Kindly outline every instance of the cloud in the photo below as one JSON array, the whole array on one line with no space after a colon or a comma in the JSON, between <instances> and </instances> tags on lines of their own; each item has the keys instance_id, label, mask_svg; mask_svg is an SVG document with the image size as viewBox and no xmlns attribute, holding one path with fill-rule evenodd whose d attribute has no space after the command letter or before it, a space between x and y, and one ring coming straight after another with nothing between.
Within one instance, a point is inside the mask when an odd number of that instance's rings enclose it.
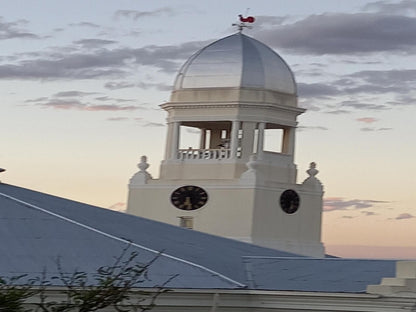
<instances>
[{"instance_id":1,"label":"cloud","mask_svg":"<svg viewBox=\"0 0 416 312\"><path fill-rule=\"evenodd\" d=\"M88 49L95 48L100 48L104 46L114 44L118 41L99 39L81 39L83 40L74 41L74 43Z\"/></svg>"},{"instance_id":2,"label":"cloud","mask_svg":"<svg viewBox=\"0 0 416 312\"><path fill-rule=\"evenodd\" d=\"M375 212L367 211L362 211L360 212L366 216L370 216L377 215Z\"/></svg>"},{"instance_id":3,"label":"cloud","mask_svg":"<svg viewBox=\"0 0 416 312\"><path fill-rule=\"evenodd\" d=\"M321 126L301 126L297 127L297 130L301 131L310 130L329 130L328 128Z\"/></svg>"},{"instance_id":4,"label":"cloud","mask_svg":"<svg viewBox=\"0 0 416 312\"><path fill-rule=\"evenodd\" d=\"M341 107L347 107L362 110L376 110L374 111L385 110L389 108L386 105L380 104L363 103L355 101L353 101L349 100L351 101L343 101L340 103Z\"/></svg>"},{"instance_id":5,"label":"cloud","mask_svg":"<svg viewBox=\"0 0 416 312\"><path fill-rule=\"evenodd\" d=\"M165 127L165 124L161 123L149 122L145 124L144 123L144 127Z\"/></svg>"},{"instance_id":6,"label":"cloud","mask_svg":"<svg viewBox=\"0 0 416 312\"><path fill-rule=\"evenodd\" d=\"M130 111L139 109L139 107L131 105L129 106L118 105L112 104L108 104L110 105L89 105L83 110L92 111Z\"/></svg>"},{"instance_id":7,"label":"cloud","mask_svg":"<svg viewBox=\"0 0 416 312\"><path fill-rule=\"evenodd\" d=\"M24 20L19 20L12 22L6 22L1 16L0 19L0 40L11 39L39 39L41 38L37 35L33 33L29 32L23 28L22 27L26 25L28 21Z\"/></svg>"},{"instance_id":8,"label":"cloud","mask_svg":"<svg viewBox=\"0 0 416 312\"><path fill-rule=\"evenodd\" d=\"M362 127L364 128L360 128L360 131L366 132L381 131L388 131L393 129L391 128L376 128L366 127Z\"/></svg>"},{"instance_id":9,"label":"cloud","mask_svg":"<svg viewBox=\"0 0 416 312\"><path fill-rule=\"evenodd\" d=\"M121 77L126 75L125 71L115 68L108 69L104 63L100 66L99 64L93 64L98 60L97 58L85 55L83 56L71 56L57 60L50 60L44 59L24 61L17 65L0 65L0 79L40 79L44 80L61 79L87 79L104 78ZM114 63L109 66L116 67Z\"/></svg>"},{"instance_id":10,"label":"cloud","mask_svg":"<svg viewBox=\"0 0 416 312\"><path fill-rule=\"evenodd\" d=\"M415 0L404 0L394 3L393 3L385 1L378 1L369 3L364 6L363 10L373 11L373 10L381 13L390 14L406 14L411 13L415 14L416 12L416 2L413 1Z\"/></svg>"},{"instance_id":11,"label":"cloud","mask_svg":"<svg viewBox=\"0 0 416 312\"><path fill-rule=\"evenodd\" d=\"M35 103L45 101L49 100L48 99L48 97L38 97L40 98L32 99L25 100L25 103Z\"/></svg>"},{"instance_id":12,"label":"cloud","mask_svg":"<svg viewBox=\"0 0 416 312\"><path fill-rule=\"evenodd\" d=\"M51 99L37 105L47 108L52 108L65 110L74 109L81 110L85 110L88 106L88 105L78 100L72 99L65 100L61 99Z\"/></svg>"},{"instance_id":13,"label":"cloud","mask_svg":"<svg viewBox=\"0 0 416 312\"><path fill-rule=\"evenodd\" d=\"M79 52L75 54L70 48L66 54L64 48L59 54L55 51L41 54L37 53L34 55L35 59L25 59L16 61L12 64L4 64L0 65L0 79L41 79L45 80L56 79L89 79L112 78L122 78L132 74L132 70L136 70L138 66L151 66L163 72L170 73L175 73L184 59L188 57L202 46L205 42L196 41L178 45L162 46L157 46L153 45L140 48L124 48L108 49L104 48L86 53Z\"/></svg>"},{"instance_id":14,"label":"cloud","mask_svg":"<svg viewBox=\"0 0 416 312\"><path fill-rule=\"evenodd\" d=\"M376 130L374 128L364 127L365 128L360 128L360 131L367 132L371 132Z\"/></svg>"},{"instance_id":15,"label":"cloud","mask_svg":"<svg viewBox=\"0 0 416 312\"><path fill-rule=\"evenodd\" d=\"M137 87L144 89L155 88L160 91L171 91L173 87L172 85L169 85L161 83L145 83L141 82L137 84Z\"/></svg>"},{"instance_id":16,"label":"cloud","mask_svg":"<svg viewBox=\"0 0 416 312\"><path fill-rule=\"evenodd\" d=\"M140 82L136 84L129 82L124 81L120 82L108 82L103 86L106 88L112 90L127 88L138 87L136 88L147 89L154 88L160 91L171 91L172 89L172 85L168 84L160 83L150 83Z\"/></svg>"},{"instance_id":17,"label":"cloud","mask_svg":"<svg viewBox=\"0 0 416 312\"><path fill-rule=\"evenodd\" d=\"M339 109L337 110L333 110L325 112L325 113L330 114L337 115L344 114L348 114L352 112L345 110Z\"/></svg>"},{"instance_id":18,"label":"cloud","mask_svg":"<svg viewBox=\"0 0 416 312\"><path fill-rule=\"evenodd\" d=\"M409 219L414 218L416 217L411 214L407 213L402 213L395 218L397 220Z\"/></svg>"},{"instance_id":19,"label":"cloud","mask_svg":"<svg viewBox=\"0 0 416 312\"><path fill-rule=\"evenodd\" d=\"M359 122L366 123L370 124L376 122L377 120L376 118L370 117L364 117L360 118L355 119Z\"/></svg>"},{"instance_id":20,"label":"cloud","mask_svg":"<svg viewBox=\"0 0 416 312\"><path fill-rule=\"evenodd\" d=\"M50 98L45 97L32 100L26 100L26 102L34 103L39 106L45 108L50 108L64 110L70 110L95 111L131 111L139 109L141 107L130 105L119 105L115 104L101 105L90 103L83 102L79 99L63 98Z\"/></svg>"},{"instance_id":21,"label":"cloud","mask_svg":"<svg viewBox=\"0 0 416 312\"><path fill-rule=\"evenodd\" d=\"M300 97L307 98L313 97L314 98L325 98L329 96L335 96L340 94L340 90L335 86L327 84L321 83L303 83L299 82L297 85L298 89L298 93Z\"/></svg>"},{"instance_id":22,"label":"cloud","mask_svg":"<svg viewBox=\"0 0 416 312\"><path fill-rule=\"evenodd\" d=\"M125 117L111 117L106 119L109 121L125 121L130 119L126 117Z\"/></svg>"},{"instance_id":23,"label":"cloud","mask_svg":"<svg viewBox=\"0 0 416 312\"><path fill-rule=\"evenodd\" d=\"M400 70L394 69L392 70L370 70L360 71L336 77L333 81L320 82L316 83L298 83L298 90L301 106L316 111L324 110L329 108L331 113L337 114L350 112L352 110L363 110L380 111L392 108L396 106L407 106L416 105L416 100L413 87L416 83L416 69L408 69ZM385 95L388 100L383 100L381 105L379 98L375 98L374 95ZM338 108L334 109L334 105L330 103L337 103Z\"/></svg>"},{"instance_id":24,"label":"cloud","mask_svg":"<svg viewBox=\"0 0 416 312\"><path fill-rule=\"evenodd\" d=\"M407 90L408 86L416 81L416 69L406 69L402 70L369 70L361 71L345 76L353 80L359 79L365 82L369 83L370 86L380 86L384 88L393 88L392 91L403 90ZM385 89L382 90L385 92ZM371 91L374 92L374 90Z\"/></svg>"},{"instance_id":25,"label":"cloud","mask_svg":"<svg viewBox=\"0 0 416 312\"><path fill-rule=\"evenodd\" d=\"M52 96L57 97L81 97L93 94L98 94L94 92L86 92L71 90L73 91L64 91L56 93Z\"/></svg>"},{"instance_id":26,"label":"cloud","mask_svg":"<svg viewBox=\"0 0 416 312\"><path fill-rule=\"evenodd\" d=\"M171 8L167 7L163 7L152 11L148 11L126 10L119 10L114 13L115 17L118 18L122 17L125 18L132 19L135 21L142 18L149 17L158 17L163 15L167 15L170 16L174 15L174 10Z\"/></svg>"},{"instance_id":27,"label":"cloud","mask_svg":"<svg viewBox=\"0 0 416 312\"><path fill-rule=\"evenodd\" d=\"M329 211L344 210L357 210L369 208L373 207L377 204L380 204L387 203L386 201L370 200L363 200L357 199L349 200L345 200L342 198L336 197L332 197L334 198L325 198L324 201L324 211L331 212Z\"/></svg>"},{"instance_id":28,"label":"cloud","mask_svg":"<svg viewBox=\"0 0 416 312\"><path fill-rule=\"evenodd\" d=\"M69 24L70 26L81 27L95 28L99 28L101 27L97 24L89 22L81 22L77 23L73 23Z\"/></svg>"},{"instance_id":29,"label":"cloud","mask_svg":"<svg viewBox=\"0 0 416 312\"><path fill-rule=\"evenodd\" d=\"M124 102L132 102L136 100L128 99L114 98L106 96L102 96L100 97L96 97L95 100L102 101L109 101L121 103Z\"/></svg>"},{"instance_id":30,"label":"cloud","mask_svg":"<svg viewBox=\"0 0 416 312\"><path fill-rule=\"evenodd\" d=\"M313 54L317 55L328 54L344 54L346 55L390 51L394 52L413 51L416 45L416 19L407 16L373 13L333 14L335 13L327 13L318 15L311 15L301 20L270 28L259 29L257 37L271 45L277 47L287 49L300 54Z\"/></svg>"},{"instance_id":31,"label":"cloud","mask_svg":"<svg viewBox=\"0 0 416 312\"><path fill-rule=\"evenodd\" d=\"M123 81L121 82L109 82L105 83L104 87L111 90L114 90L126 88L130 88L135 86L135 84L129 82Z\"/></svg>"}]
</instances>

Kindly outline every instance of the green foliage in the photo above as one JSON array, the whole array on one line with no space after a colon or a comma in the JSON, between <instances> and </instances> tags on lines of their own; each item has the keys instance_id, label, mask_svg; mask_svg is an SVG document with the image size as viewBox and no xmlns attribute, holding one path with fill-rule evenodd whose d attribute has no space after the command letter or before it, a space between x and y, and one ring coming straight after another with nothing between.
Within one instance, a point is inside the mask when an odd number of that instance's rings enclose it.
<instances>
[{"instance_id":1,"label":"green foliage","mask_svg":"<svg viewBox=\"0 0 416 312\"><path fill-rule=\"evenodd\" d=\"M23 308L23 304L26 299L35 293L31 290L31 285L20 286L14 285L22 278L26 275L22 275L8 279L0 278L0 312L24 312L28 311Z\"/></svg>"},{"instance_id":2,"label":"green foliage","mask_svg":"<svg viewBox=\"0 0 416 312\"><path fill-rule=\"evenodd\" d=\"M138 253L132 252L127 257L128 245L122 252L113 265L98 268L92 275L84 272L65 273L58 258L57 265L59 275L52 278L64 286L61 292L62 299L58 301L52 301L49 296L48 290L51 283L42 277L32 281L27 285L20 287L14 285L21 277L14 278L9 280L0 279L0 312L27 312L31 311L52 312L88 312L99 311L110 307L118 312L139 311L148 311L154 307L156 298L161 294L166 291L165 286L173 277L160 286L155 288L152 292L134 291L131 289L137 287L148 278L147 273L149 268L158 257L153 258L150 262L143 264L137 262ZM29 310L23 309L23 303L30 297L37 298L36 308Z\"/></svg>"}]
</instances>

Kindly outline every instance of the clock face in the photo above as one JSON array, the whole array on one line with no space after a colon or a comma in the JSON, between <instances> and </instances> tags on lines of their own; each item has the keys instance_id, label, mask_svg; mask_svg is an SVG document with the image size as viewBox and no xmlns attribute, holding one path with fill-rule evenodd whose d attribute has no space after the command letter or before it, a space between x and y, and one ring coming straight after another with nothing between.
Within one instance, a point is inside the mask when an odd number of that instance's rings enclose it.
<instances>
[{"instance_id":1,"label":"clock face","mask_svg":"<svg viewBox=\"0 0 416 312\"><path fill-rule=\"evenodd\" d=\"M286 190L281 194L280 199L280 206L285 213L291 214L295 213L298 209L300 204L300 200L299 196L296 191L292 190L288 189L290 190Z\"/></svg>"},{"instance_id":2,"label":"clock face","mask_svg":"<svg viewBox=\"0 0 416 312\"><path fill-rule=\"evenodd\" d=\"M200 187L196 186L188 185L187 186L183 186L179 188L172 192L171 197L171 201L174 206L180 209L185 210L195 210L200 208L205 205L208 200L208 195L206 191Z\"/></svg>"}]
</instances>

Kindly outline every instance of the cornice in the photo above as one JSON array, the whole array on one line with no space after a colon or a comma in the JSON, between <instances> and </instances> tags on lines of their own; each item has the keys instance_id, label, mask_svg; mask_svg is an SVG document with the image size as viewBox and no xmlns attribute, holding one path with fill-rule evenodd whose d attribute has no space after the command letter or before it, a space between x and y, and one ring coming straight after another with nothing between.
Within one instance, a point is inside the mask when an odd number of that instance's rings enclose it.
<instances>
[{"instance_id":1,"label":"cornice","mask_svg":"<svg viewBox=\"0 0 416 312\"><path fill-rule=\"evenodd\" d=\"M190 102L169 102L161 104L160 107L165 110L168 111L175 109L216 109L239 108L254 108L256 109L261 108L275 110L293 112L300 114L306 111L306 109L298 107L294 107L285 105L281 105L274 103L257 103L234 101L236 102L218 102L214 103L198 102L188 103Z\"/></svg>"}]
</instances>

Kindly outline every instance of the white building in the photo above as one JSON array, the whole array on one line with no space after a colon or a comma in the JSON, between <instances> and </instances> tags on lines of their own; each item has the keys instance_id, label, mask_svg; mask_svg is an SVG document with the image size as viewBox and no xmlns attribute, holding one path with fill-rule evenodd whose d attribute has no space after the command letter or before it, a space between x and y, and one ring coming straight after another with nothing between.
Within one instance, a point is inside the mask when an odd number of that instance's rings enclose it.
<instances>
[{"instance_id":1,"label":"white building","mask_svg":"<svg viewBox=\"0 0 416 312\"><path fill-rule=\"evenodd\" d=\"M140 171L134 175L129 184L128 213L168 223L276 249L317 257L324 257L324 248L321 242L322 185L315 176L318 172L312 162L309 172L310 177L301 184L296 183L297 169L294 163L296 119L305 110L297 106L296 84L291 70L280 56L264 44L239 32L219 40L203 48L190 57L180 70L176 78L170 101L160 106L168 113L168 128L165 157L161 164L159 179L153 179L146 171L147 165L145 156L139 165ZM186 128L199 132L199 145L181 148L181 136Z\"/></svg>"}]
</instances>

